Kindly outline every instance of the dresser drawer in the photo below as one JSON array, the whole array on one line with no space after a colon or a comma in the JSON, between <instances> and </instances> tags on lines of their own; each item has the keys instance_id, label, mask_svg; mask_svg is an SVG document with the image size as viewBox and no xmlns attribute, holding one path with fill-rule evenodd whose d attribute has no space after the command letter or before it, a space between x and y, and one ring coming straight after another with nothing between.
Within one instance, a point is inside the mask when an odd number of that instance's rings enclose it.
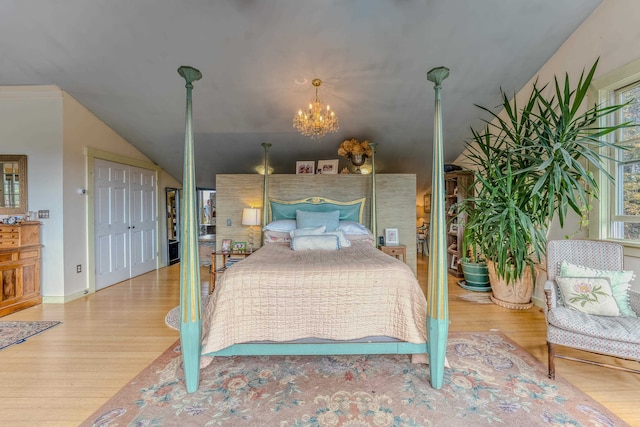
<instances>
[{"instance_id":1,"label":"dresser drawer","mask_svg":"<svg viewBox=\"0 0 640 427\"><path fill-rule=\"evenodd\" d=\"M405 251L404 248L391 248L387 247L385 251L387 254L396 256L399 255L404 255Z\"/></svg>"},{"instance_id":2,"label":"dresser drawer","mask_svg":"<svg viewBox=\"0 0 640 427\"><path fill-rule=\"evenodd\" d=\"M0 231L0 240L5 239L15 239L19 238L19 232L17 231Z\"/></svg>"},{"instance_id":3,"label":"dresser drawer","mask_svg":"<svg viewBox=\"0 0 640 427\"><path fill-rule=\"evenodd\" d=\"M19 259L23 260L24 259L35 259L39 258L40 254L40 250L38 249L31 249L29 250L24 250L20 251Z\"/></svg>"},{"instance_id":4,"label":"dresser drawer","mask_svg":"<svg viewBox=\"0 0 640 427\"><path fill-rule=\"evenodd\" d=\"M14 261L18 259L18 252L8 252L4 253L0 253L0 262Z\"/></svg>"},{"instance_id":5,"label":"dresser drawer","mask_svg":"<svg viewBox=\"0 0 640 427\"><path fill-rule=\"evenodd\" d=\"M4 238L0 239L0 248L5 247L15 247L19 246L19 239L17 238Z\"/></svg>"}]
</instances>

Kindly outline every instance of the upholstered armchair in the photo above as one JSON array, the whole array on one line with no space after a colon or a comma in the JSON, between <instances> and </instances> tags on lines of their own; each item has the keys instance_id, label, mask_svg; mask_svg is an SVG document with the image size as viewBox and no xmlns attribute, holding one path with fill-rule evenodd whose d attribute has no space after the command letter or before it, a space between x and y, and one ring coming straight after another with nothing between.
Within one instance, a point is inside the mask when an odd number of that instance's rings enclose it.
<instances>
[{"instance_id":1,"label":"upholstered armchair","mask_svg":"<svg viewBox=\"0 0 640 427\"><path fill-rule=\"evenodd\" d=\"M559 240L547 242L547 268L548 280L545 285L548 357L549 378L555 378L554 358L562 358L636 373L640 373L639 370L605 364L590 360L562 355L556 353L556 346L563 346L594 353L607 355L640 362L640 317L633 317L633 313L640 316L640 293L629 291L627 313L632 315L608 315L590 314L569 307L569 301L563 301L559 282L564 280L561 273L561 267L566 270L568 263L591 268L584 271L623 271L623 247L618 243L588 240ZM593 275L584 273L581 277ZM562 267L563 260L568 262Z\"/></svg>"}]
</instances>

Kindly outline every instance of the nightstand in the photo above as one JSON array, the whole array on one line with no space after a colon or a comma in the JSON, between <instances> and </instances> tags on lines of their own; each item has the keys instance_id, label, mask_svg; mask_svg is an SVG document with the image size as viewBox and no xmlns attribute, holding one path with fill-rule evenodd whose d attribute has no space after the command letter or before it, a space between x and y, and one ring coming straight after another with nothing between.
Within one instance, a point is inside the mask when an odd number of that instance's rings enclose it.
<instances>
[{"instance_id":1,"label":"nightstand","mask_svg":"<svg viewBox=\"0 0 640 427\"><path fill-rule=\"evenodd\" d=\"M217 252L211 253L211 265L209 287L209 294L213 293L215 288L216 276L223 273L227 268L227 261L230 259L243 259L252 254L248 252L242 252L228 251L226 252ZM217 268L217 256L222 256L222 263L220 268Z\"/></svg>"},{"instance_id":2,"label":"nightstand","mask_svg":"<svg viewBox=\"0 0 640 427\"><path fill-rule=\"evenodd\" d=\"M383 252L398 259L402 256L402 261L406 264L406 245L399 244L399 245L386 246L384 245L378 247Z\"/></svg>"}]
</instances>

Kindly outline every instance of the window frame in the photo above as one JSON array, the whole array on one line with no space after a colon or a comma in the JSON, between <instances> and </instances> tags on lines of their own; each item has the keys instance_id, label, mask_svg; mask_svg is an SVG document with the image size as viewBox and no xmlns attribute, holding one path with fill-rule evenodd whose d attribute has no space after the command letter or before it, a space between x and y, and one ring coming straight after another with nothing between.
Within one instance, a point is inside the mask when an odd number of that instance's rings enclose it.
<instances>
[{"instance_id":1,"label":"window frame","mask_svg":"<svg viewBox=\"0 0 640 427\"><path fill-rule=\"evenodd\" d=\"M589 238L623 243L625 255L640 257L640 240L636 241L623 239L609 238L610 232L613 226L612 221L639 220L634 216L617 215L615 210L618 199L616 189L616 184L620 178L616 160L605 160L606 169L615 180L611 183L603 172L593 170L600 188L600 198L594 201L593 208L589 215ZM636 83L640 82L640 60L636 60L607 74L593 81L592 86L592 91L589 96L589 104L610 105L615 101L615 91ZM608 148L603 147L600 154L607 157L616 156ZM601 125L611 125L605 121L614 119L610 117L601 118ZM613 142L615 135L611 134L607 137Z\"/></svg>"}]
</instances>

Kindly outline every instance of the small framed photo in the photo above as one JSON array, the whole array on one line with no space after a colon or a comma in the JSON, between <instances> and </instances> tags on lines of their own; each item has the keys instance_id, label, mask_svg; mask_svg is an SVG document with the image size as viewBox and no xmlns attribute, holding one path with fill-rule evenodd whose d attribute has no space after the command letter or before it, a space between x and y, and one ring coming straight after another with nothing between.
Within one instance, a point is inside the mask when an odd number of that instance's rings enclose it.
<instances>
[{"instance_id":1,"label":"small framed photo","mask_svg":"<svg viewBox=\"0 0 640 427\"><path fill-rule=\"evenodd\" d=\"M315 161L297 161L296 164L296 174L314 174L315 172Z\"/></svg>"},{"instance_id":2,"label":"small framed photo","mask_svg":"<svg viewBox=\"0 0 640 427\"><path fill-rule=\"evenodd\" d=\"M319 160L317 170L318 168L318 173L323 174L337 174L338 172L338 159L334 159L336 160Z\"/></svg>"},{"instance_id":3,"label":"small framed photo","mask_svg":"<svg viewBox=\"0 0 640 427\"><path fill-rule=\"evenodd\" d=\"M233 251L239 253L244 253L246 250L246 242L234 242L233 245Z\"/></svg>"},{"instance_id":4,"label":"small framed photo","mask_svg":"<svg viewBox=\"0 0 640 427\"><path fill-rule=\"evenodd\" d=\"M457 233L458 231L458 224L456 223L452 223L450 226L449 232L452 233Z\"/></svg>"},{"instance_id":5,"label":"small framed photo","mask_svg":"<svg viewBox=\"0 0 640 427\"><path fill-rule=\"evenodd\" d=\"M230 239L224 239L222 240L221 251L224 252L228 252L231 250L232 240Z\"/></svg>"},{"instance_id":6,"label":"small framed photo","mask_svg":"<svg viewBox=\"0 0 640 427\"><path fill-rule=\"evenodd\" d=\"M453 269L457 269L458 267L458 256L454 254L455 255L452 255L450 268Z\"/></svg>"},{"instance_id":7,"label":"small framed photo","mask_svg":"<svg viewBox=\"0 0 640 427\"><path fill-rule=\"evenodd\" d=\"M385 231L385 245L389 246L398 245L399 243L398 229L396 228L387 228L383 231Z\"/></svg>"}]
</instances>

